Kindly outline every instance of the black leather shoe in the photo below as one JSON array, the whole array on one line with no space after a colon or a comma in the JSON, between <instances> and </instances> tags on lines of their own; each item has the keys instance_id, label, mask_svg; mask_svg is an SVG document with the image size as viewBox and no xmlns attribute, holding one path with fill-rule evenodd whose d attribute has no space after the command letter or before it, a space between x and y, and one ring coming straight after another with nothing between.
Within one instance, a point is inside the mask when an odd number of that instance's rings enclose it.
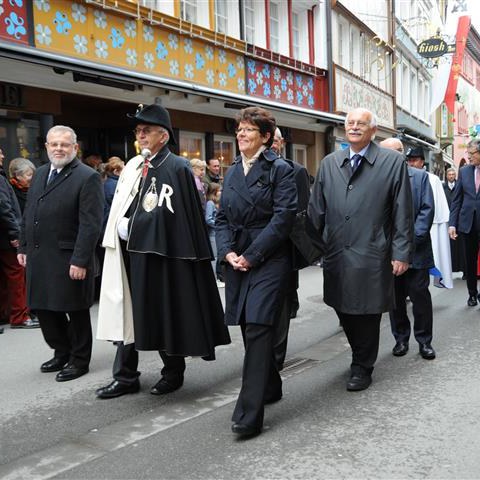
<instances>
[{"instance_id":1,"label":"black leather shoe","mask_svg":"<svg viewBox=\"0 0 480 480\"><path fill-rule=\"evenodd\" d=\"M47 373L48 372L54 372L62 370L65 365L66 365L67 361L63 359L55 357L42 364L40 368L41 372Z\"/></svg>"},{"instance_id":2,"label":"black leather shoe","mask_svg":"<svg viewBox=\"0 0 480 480\"><path fill-rule=\"evenodd\" d=\"M89 370L88 367L84 368L78 368L73 365L69 364L60 371L56 376L55 380L58 382L68 381L73 380L88 373Z\"/></svg>"},{"instance_id":3,"label":"black leather shoe","mask_svg":"<svg viewBox=\"0 0 480 480\"><path fill-rule=\"evenodd\" d=\"M467 305L472 307L477 305L478 303L477 299L477 295L470 295L467 301Z\"/></svg>"},{"instance_id":4,"label":"black leather shoe","mask_svg":"<svg viewBox=\"0 0 480 480\"><path fill-rule=\"evenodd\" d=\"M165 394L170 393L180 388L183 384L183 377L181 380L174 382L169 382L163 377L151 388L150 393L154 395L161 395Z\"/></svg>"},{"instance_id":5,"label":"black leather shoe","mask_svg":"<svg viewBox=\"0 0 480 480\"><path fill-rule=\"evenodd\" d=\"M121 396L125 394L136 393L140 390L140 383L138 379L132 384L128 384L122 383L116 380L112 381L109 385L96 389L95 393L98 398L105 399L113 398Z\"/></svg>"},{"instance_id":6,"label":"black leather shoe","mask_svg":"<svg viewBox=\"0 0 480 480\"><path fill-rule=\"evenodd\" d=\"M409 347L408 343L401 342L397 342L393 349L392 350L392 354L395 356L403 356L408 352L409 348Z\"/></svg>"},{"instance_id":7,"label":"black leather shoe","mask_svg":"<svg viewBox=\"0 0 480 480\"><path fill-rule=\"evenodd\" d=\"M346 384L347 391L359 391L367 389L370 385L372 381L371 375L365 374L353 374Z\"/></svg>"},{"instance_id":8,"label":"black leather shoe","mask_svg":"<svg viewBox=\"0 0 480 480\"><path fill-rule=\"evenodd\" d=\"M257 435L261 433L261 427L254 426L238 423L234 423L232 426L232 432L240 436L249 437Z\"/></svg>"},{"instance_id":9,"label":"black leather shoe","mask_svg":"<svg viewBox=\"0 0 480 480\"><path fill-rule=\"evenodd\" d=\"M436 355L436 354L433 348L428 344L420 344L419 347L419 352L423 358L428 360L435 359Z\"/></svg>"}]
</instances>

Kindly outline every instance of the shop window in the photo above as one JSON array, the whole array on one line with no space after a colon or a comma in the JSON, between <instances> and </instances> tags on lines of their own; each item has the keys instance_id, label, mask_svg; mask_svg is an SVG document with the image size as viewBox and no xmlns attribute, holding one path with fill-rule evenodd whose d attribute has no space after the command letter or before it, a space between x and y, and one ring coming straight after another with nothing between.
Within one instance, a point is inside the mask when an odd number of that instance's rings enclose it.
<instances>
[{"instance_id":1,"label":"shop window","mask_svg":"<svg viewBox=\"0 0 480 480\"><path fill-rule=\"evenodd\" d=\"M217 134L214 138L214 157L220 161L222 175L223 177L225 172L232 163L235 157L235 139L231 137L223 136L217 136Z\"/></svg>"},{"instance_id":2,"label":"shop window","mask_svg":"<svg viewBox=\"0 0 480 480\"><path fill-rule=\"evenodd\" d=\"M299 164L305 167L307 166L307 150L305 145L301 145L295 144L293 146L293 160Z\"/></svg>"},{"instance_id":3,"label":"shop window","mask_svg":"<svg viewBox=\"0 0 480 480\"><path fill-rule=\"evenodd\" d=\"M204 135L191 132L185 132L181 131L180 134L180 141L179 143L180 147L179 154L189 160L196 158L200 159L205 160Z\"/></svg>"}]
</instances>

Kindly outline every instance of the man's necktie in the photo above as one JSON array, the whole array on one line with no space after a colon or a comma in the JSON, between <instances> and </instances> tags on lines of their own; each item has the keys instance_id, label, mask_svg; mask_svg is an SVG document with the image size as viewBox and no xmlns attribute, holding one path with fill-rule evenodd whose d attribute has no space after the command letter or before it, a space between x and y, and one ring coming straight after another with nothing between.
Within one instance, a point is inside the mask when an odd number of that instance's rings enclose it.
<instances>
[{"instance_id":1,"label":"man's necktie","mask_svg":"<svg viewBox=\"0 0 480 480\"><path fill-rule=\"evenodd\" d=\"M478 166L476 166L475 169L475 182L476 192L478 193L480 186L480 167Z\"/></svg>"},{"instance_id":2,"label":"man's necktie","mask_svg":"<svg viewBox=\"0 0 480 480\"><path fill-rule=\"evenodd\" d=\"M50 174L48 178L47 185L51 183L58 175L58 171L57 169L53 169L50 173Z\"/></svg>"},{"instance_id":3,"label":"man's necktie","mask_svg":"<svg viewBox=\"0 0 480 480\"><path fill-rule=\"evenodd\" d=\"M353 155L350 161L351 163L352 173L354 173L358 167L361 161L362 157L360 154L357 154Z\"/></svg>"},{"instance_id":4,"label":"man's necktie","mask_svg":"<svg viewBox=\"0 0 480 480\"><path fill-rule=\"evenodd\" d=\"M146 157L144 160L142 172L142 178L144 178L148 175L147 174L149 168L150 160Z\"/></svg>"}]
</instances>

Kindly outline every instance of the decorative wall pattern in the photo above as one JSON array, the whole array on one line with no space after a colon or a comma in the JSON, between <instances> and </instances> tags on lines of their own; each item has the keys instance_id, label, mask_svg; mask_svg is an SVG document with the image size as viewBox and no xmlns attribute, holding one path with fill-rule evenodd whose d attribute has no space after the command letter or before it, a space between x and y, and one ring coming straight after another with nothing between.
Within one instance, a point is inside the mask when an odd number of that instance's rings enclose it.
<instances>
[{"instance_id":1,"label":"decorative wall pattern","mask_svg":"<svg viewBox=\"0 0 480 480\"><path fill-rule=\"evenodd\" d=\"M187 37L159 27L145 24L140 20L121 16L112 12L85 5L79 2L67 2L60 0L35 0L33 9L35 28L35 44L37 48L61 53L94 61L192 82L238 93L245 93L245 66L244 57L198 40Z\"/></svg>"},{"instance_id":2,"label":"decorative wall pattern","mask_svg":"<svg viewBox=\"0 0 480 480\"><path fill-rule=\"evenodd\" d=\"M22 0L0 0L0 39L4 39L17 43L28 44L29 32L29 27L27 21L27 2Z\"/></svg>"},{"instance_id":3,"label":"decorative wall pattern","mask_svg":"<svg viewBox=\"0 0 480 480\"><path fill-rule=\"evenodd\" d=\"M247 60L247 93L254 96L265 98L284 103L287 103L306 108L318 109L318 101L315 94L315 79L314 77L289 70L251 59Z\"/></svg>"}]
</instances>

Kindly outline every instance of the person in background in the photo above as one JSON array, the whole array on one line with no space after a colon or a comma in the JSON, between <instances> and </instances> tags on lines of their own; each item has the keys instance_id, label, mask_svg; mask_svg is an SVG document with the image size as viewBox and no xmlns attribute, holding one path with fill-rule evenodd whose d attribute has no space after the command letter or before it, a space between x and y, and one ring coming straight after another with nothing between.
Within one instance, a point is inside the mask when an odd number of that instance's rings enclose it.
<instances>
[{"instance_id":1,"label":"person in background","mask_svg":"<svg viewBox=\"0 0 480 480\"><path fill-rule=\"evenodd\" d=\"M292 256L292 270L289 276L288 287L285 296L284 304L281 312L278 326L276 332L274 343L274 350L275 358L279 371L283 369L284 361L286 357L290 319L295 318L299 307L299 302L297 290L299 285L299 270L307 265L293 244L291 242ZM294 170L294 178L297 189L297 213L306 212L310 195L310 179L307 170L301 165L290 160L285 160L291 164ZM271 149L283 158L282 154L284 145L284 140L280 128L275 128L274 140Z\"/></svg>"},{"instance_id":2,"label":"person in background","mask_svg":"<svg viewBox=\"0 0 480 480\"><path fill-rule=\"evenodd\" d=\"M36 169L35 165L30 160L20 157L12 160L9 164L9 171L10 183L12 186L18 201L22 215L25 208L27 193L31 183L33 175Z\"/></svg>"},{"instance_id":3,"label":"person in background","mask_svg":"<svg viewBox=\"0 0 480 480\"><path fill-rule=\"evenodd\" d=\"M478 305L477 270L477 262L479 250L480 230L480 139L474 139L467 144L467 153L470 163L460 168L456 185L453 194L450 211L449 228L449 235L452 240L457 240L459 234L464 246L465 256L465 273L468 292L467 305L472 307Z\"/></svg>"},{"instance_id":4,"label":"person in background","mask_svg":"<svg viewBox=\"0 0 480 480\"><path fill-rule=\"evenodd\" d=\"M26 303L25 271L18 263L16 250L19 244L21 218L22 214L17 198L11 185L5 176L0 175L0 274L2 281L2 291L0 309L3 318L9 323L11 328L31 329L39 327L38 320L31 318Z\"/></svg>"},{"instance_id":5,"label":"person in background","mask_svg":"<svg viewBox=\"0 0 480 480\"><path fill-rule=\"evenodd\" d=\"M29 191L23 219L17 258L20 265L26 268L27 286L27 304L37 314L45 341L54 352L54 357L40 366L41 372L58 372L55 378L58 382L70 381L88 373L92 347L92 330L89 310L94 300L94 258L95 248L102 229L104 195L100 175L77 159L78 146L76 133L68 126L56 125L48 131L45 145L50 162L38 168L33 178Z\"/></svg>"},{"instance_id":6,"label":"person in background","mask_svg":"<svg viewBox=\"0 0 480 480\"><path fill-rule=\"evenodd\" d=\"M115 192L117 185L119 177L126 163L120 158L116 156L112 156L114 157L110 157L105 165L105 171L106 179L104 183L105 204L104 211L104 230L105 228L106 224Z\"/></svg>"},{"instance_id":7,"label":"person in background","mask_svg":"<svg viewBox=\"0 0 480 480\"><path fill-rule=\"evenodd\" d=\"M434 210L434 217L432 226L430 232L434 261L434 268L429 272L434 278L434 285L443 288L453 288L450 243L448 232L449 208L442 184L438 176L430 172L426 172L433 192ZM424 148L418 147L408 149L406 154L408 166L424 171L425 161Z\"/></svg>"},{"instance_id":8,"label":"person in background","mask_svg":"<svg viewBox=\"0 0 480 480\"><path fill-rule=\"evenodd\" d=\"M456 241L450 238L451 261L452 265L452 272L465 272L465 253L462 241ZM449 168L446 173L446 180L443 184L443 186L449 209L451 209L454 194L454 190L457 183L456 179L457 173L455 168ZM466 279L464 275L462 279Z\"/></svg>"},{"instance_id":9,"label":"person in background","mask_svg":"<svg viewBox=\"0 0 480 480\"><path fill-rule=\"evenodd\" d=\"M205 184L215 183L222 184L223 179L220 175L221 165L219 160L215 158L211 158L206 161L206 169L205 174L203 180Z\"/></svg>"},{"instance_id":10,"label":"person in background","mask_svg":"<svg viewBox=\"0 0 480 480\"><path fill-rule=\"evenodd\" d=\"M414 335L419 345L419 352L424 359L430 360L435 358L435 351L431 346L433 322L433 313L431 295L429 289L429 269L433 267L434 263L430 233L434 217L434 198L427 171L409 164L408 171L413 200L414 212L414 230L415 234L413 259L410 268L402 275L394 278L395 305L389 312L392 333L396 341L392 351L393 355L398 357L405 355L408 351L411 326L407 312L406 301L407 296L411 299L414 321ZM400 150L396 146L400 140L396 138L391 138L380 142L380 146Z\"/></svg>"},{"instance_id":11,"label":"person in background","mask_svg":"<svg viewBox=\"0 0 480 480\"><path fill-rule=\"evenodd\" d=\"M83 158L83 163L89 166L95 170L98 170L103 161L101 155L97 154L90 154L92 155L88 155L84 160Z\"/></svg>"},{"instance_id":12,"label":"person in background","mask_svg":"<svg viewBox=\"0 0 480 480\"><path fill-rule=\"evenodd\" d=\"M274 117L264 108L250 107L240 111L237 117L237 140L240 153L225 176L220 206L216 219L216 239L219 258L226 262L226 299L225 320L228 325L240 325L245 347L242 384L232 417L232 431L239 436L250 436L258 434L262 431L265 405L282 399L282 382L274 355L274 338L292 266L292 256L289 237L295 218L297 206L297 191L292 166L270 149L273 141L276 126Z\"/></svg>"},{"instance_id":13,"label":"person in background","mask_svg":"<svg viewBox=\"0 0 480 480\"><path fill-rule=\"evenodd\" d=\"M190 160L190 164L194 175L197 188L200 197L203 210L205 211L206 201L206 188L203 180L204 174L205 176L206 162L196 158Z\"/></svg>"},{"instance_id":14,"label":"person in background","mask_svg":"<svg viewBox=\"0 0 480 480\"><path fill-rule=\"evenodd\" d=\"M398 152L380 147L373 141L377 128L376 116L370 111L362 107L348 112L345 122L345 132L350 147L329 154L321 161L309 203L307 220L307 230L318 245L323 245L324 293L324 302L335 309L352 350L351 372L345 388L349 391L362 391L371 385L374 365L378 355L381 317L394 306L394 278L403 274L408 270L413 250L413 204L407 166L403 155Z\"/></svg>"},{"instance_id":15,"label":"person in background","mask_svg":"<svg viewBox=\"0 0 480 480\"><path fill-rule=\"evenodd\" d=\"M220 184L211 182L213 183L208 184L207 191L207 199L205 213L205 217L207 225L213 253L215 258L212 262L212 266L217 275L217 286L221 288L225 286L220 262L218 260L216 243L215 232L215 221L221 196L222 188Z\"/></svg>"}]
</instances>

